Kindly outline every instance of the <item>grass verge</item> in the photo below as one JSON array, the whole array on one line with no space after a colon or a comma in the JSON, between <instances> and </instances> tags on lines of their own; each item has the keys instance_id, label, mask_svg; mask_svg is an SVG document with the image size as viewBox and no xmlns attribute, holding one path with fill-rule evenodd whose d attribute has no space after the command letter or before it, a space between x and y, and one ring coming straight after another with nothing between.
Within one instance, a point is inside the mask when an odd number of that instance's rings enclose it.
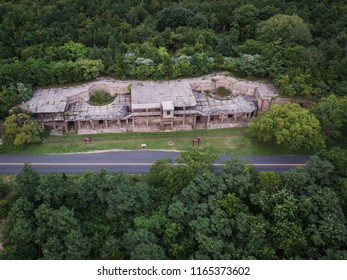
<instances>
[{"instance_id":1,"label":"grass verge","mask_svg":"<svg viewBox=\"0 0 347 280\"><path fill-rule=\"evenodd\" d=\"M209 151L219 154L250 155L293 154L285 148L261 142L249 135L246 127L240 128L231 128L211 130L196 130L190 131L168 132L125 133L115 134L80 135L72 134L65 134L62 136L51 136L47 138L43 144L30 145L22 148L5 151L5 153L38 154L48 154L69 153L86 152L100 150L138 150L143 142L147 145L147 149L170 150L176 150L185 151L196 147L203 151ZM201 137L201 142L199 148L196 144L193 148L191 139L195 137ZM93 140L91 144L84 144L83 137L91 137Z\"/></svg>"}]
</instances>

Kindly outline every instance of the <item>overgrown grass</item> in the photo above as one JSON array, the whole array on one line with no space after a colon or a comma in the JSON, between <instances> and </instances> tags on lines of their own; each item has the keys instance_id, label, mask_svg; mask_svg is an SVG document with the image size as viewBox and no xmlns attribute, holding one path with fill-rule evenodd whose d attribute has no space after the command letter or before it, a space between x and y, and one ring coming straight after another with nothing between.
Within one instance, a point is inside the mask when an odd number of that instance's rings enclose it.
<instances>
[{"instance_id":1,"label":"overgrown grass","mask_svg":"<svg viewBox=\"0 0 347 280\"><path fill-rule=\"evenodd\" d=\"M104 91L100 90L97 90L92 93L89 100L89 104L90 104L94 106L99 106L106 105L112 102L116 98L114 97L113 97L108 93Z\"/></svg>"},{"instance_id":2,"label":"overgrown grass","mask_svg":"<svg viewBox=\"0 0 347 280\"><path fill-rule=\"evenodd\" d=\"M281 147L270 144L265 144L250 136L247 131L247 128L227 128L229 129L206 130L200 130L173 132L133 133L105 134L87 135L65 134L62 136L51 136L47 138L43 144L35 144L20 148L4 151L6 153L37 154L45 154L68 153L85 152L99 150L139 150L141 145L145 142L148 150L154 149L163 150L174 150L185 151L193 148L220 154L249 155L293 154L291 152ZM201 141L200 146L193 146L191 140L195 137L200 137ZM84 137L92 137L92 144L86 144L83 142ZM173 141L173 145L168 144Z\"/></svg>"},{"instance_id":3,"label":"overgrown grass","mask_svg":"<svg viewBox=\"0 0 347 280\"><path fill-rule=\"evenodd\" d=\"M231 91L224 87L218 87L216 90L216 95L220 97L224 97L229 96L231 95Z\"/></svg>"}]
</instances>

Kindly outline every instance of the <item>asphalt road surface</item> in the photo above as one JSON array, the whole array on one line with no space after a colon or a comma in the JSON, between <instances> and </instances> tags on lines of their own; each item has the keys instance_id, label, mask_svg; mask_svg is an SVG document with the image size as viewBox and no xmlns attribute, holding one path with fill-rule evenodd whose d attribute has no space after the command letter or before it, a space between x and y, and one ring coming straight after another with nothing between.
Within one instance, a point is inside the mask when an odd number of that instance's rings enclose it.
<instances>
[{"instance_id":1,"label":"asphalt road surface","mask_svg":"<svg viewBox=\"0 0 347 280\"><path fill-rule=\"evenodd\" d=\"M157 160L166 157L174 160L179 154L178 152L156 151L139 151L129 151L103 152L79 154L43 155L0 155L0 174L14 174L20 171L24 163L30 163L39 173L47 173L52 172L78 174L83 173L89 170L97 172L103 167L110 173L114 172L135 173L147 173L151 165ZM248 157L251 164L255 165L258 170L263 171L267 171L271 170L279 172L287 171L296 166L305 166L305 163L309 160L309 156L290 156L252 156ZM215 165L217 169L221 168L223 162L231 157L229 156L220 156Z\"/></svg>"}]
</instances>

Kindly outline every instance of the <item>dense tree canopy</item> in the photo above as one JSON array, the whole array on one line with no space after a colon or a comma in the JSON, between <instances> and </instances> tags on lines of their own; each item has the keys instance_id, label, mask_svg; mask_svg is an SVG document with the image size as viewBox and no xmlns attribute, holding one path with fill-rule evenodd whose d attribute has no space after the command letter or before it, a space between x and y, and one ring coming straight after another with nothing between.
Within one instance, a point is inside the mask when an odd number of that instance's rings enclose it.
<instances>
[{"instance_id":1,"label":"dense tree canopy","mask_svg":"<svg viewBox=\"0 0 347 280\"><path fill-rule=\"evenodd\" d=\"M0 258L11 259L347 259L346 199L347 195L346 174L347 166L346 157L339 149L323 152L322 158L312 157L306 168L295 168L282 174L270 171L259 173L243 159L234 158L226 162L220 173L210 172L211 155L205 155L206 160L199 164L204 154L196 152L182 154L179 160L186 165L173 166L169 160L163 159L154 164L149 175L139 177L121 174L109 174L103 169L100 173L88 172L73 180L58 174L38 174L27 164L16 177L14 199L6 204L7 210L0 203L0 213L6 218L3 230L4 249L0 254ZM169 184L162 184L152 175L159 170L161 182L169 182L173 172L179 172L186 181L173 191Z\"/></svg>"},{"instance_id":2,"label":"dense tree canopy","mask_svg":"<svg viewBox=\"0 0 347 280\"><path fill-rule=\"evenodd\" d=\"M322 130L324 134L328 139L332 140L336 138L341 137L347 129L347 97L339 98L334 95L331 95L325 98L324 98L318 103L314 105L311 109L312 112L320 122Z\"/></svg>"},{"instance_id":3,"label":"dense tree canopy","mask_svg":"<svg viewBox=\"0 0 347 280\"><path fill-rule=\"evenodd\" d=\"M85 81L101 75L111 75L116 78L163 79L202 75L214 71L224 70L233 71L235 75L270 78L288 96L326 96L331 93L339 96L347 94L346 69L347 58L345 50L347 42L347 32L345 23L347 19L347 6L345 1L284 1L280 0L250 1L233 1L221 0L217 2L204 0L182 1L161 1L155 0L137 1L97 1L65 0L57 2L53 1L14 1L0 0L0 97L0 116L3 120L10 108L26 99L26 94L20 92L18 97L11 89L21 83L28 87L43 86Z\"/></svg>"},{"instance_id":4,"label":"dense tree canopy","mask_svg":"<svg viewBox=\"0 0 347 280\"><path fill-rule=\"evenodd\" d=\"M267 20L260 23L258 29L257 28L258 39L265 42L273 43L279 40L288 43L295 43L303 45L307 45L311 43L312 37L309 29L306 23L305 24L303 19L296 15L291 16L285 15L276 15Z\"/></svg>"}]
</instances>

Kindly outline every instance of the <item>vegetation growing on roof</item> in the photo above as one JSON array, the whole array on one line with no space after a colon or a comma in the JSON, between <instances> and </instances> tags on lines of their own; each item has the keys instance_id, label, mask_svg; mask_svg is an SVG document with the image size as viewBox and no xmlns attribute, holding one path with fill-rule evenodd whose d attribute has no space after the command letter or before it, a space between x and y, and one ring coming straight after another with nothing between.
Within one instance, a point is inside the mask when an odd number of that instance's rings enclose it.
<instances>
[{"instance_id":1,"label":"vegetation growing on roof","mask_svg":"<svg viewBox=\"0 0 347 280\"><path fill-rule=\"evenodd\" d=\"M216 90L215 94L219 97L226 97L231 95L232 93L231 91L224 87L218 87Z\"/></svg>"},{"instance_id":2,"label":"vegetation growing on roof","mask_svg":"<svg viewBox=\"0 0 347 280\"><path fill-rule=\"evenodd\" d=\"M93 92L92 93L89 100L89 104L95 106L101 106L109 104L113 102L115 98L116 97L111 96L108 92L101 90L97 90Z\"/></svg>"}]
</instances>

